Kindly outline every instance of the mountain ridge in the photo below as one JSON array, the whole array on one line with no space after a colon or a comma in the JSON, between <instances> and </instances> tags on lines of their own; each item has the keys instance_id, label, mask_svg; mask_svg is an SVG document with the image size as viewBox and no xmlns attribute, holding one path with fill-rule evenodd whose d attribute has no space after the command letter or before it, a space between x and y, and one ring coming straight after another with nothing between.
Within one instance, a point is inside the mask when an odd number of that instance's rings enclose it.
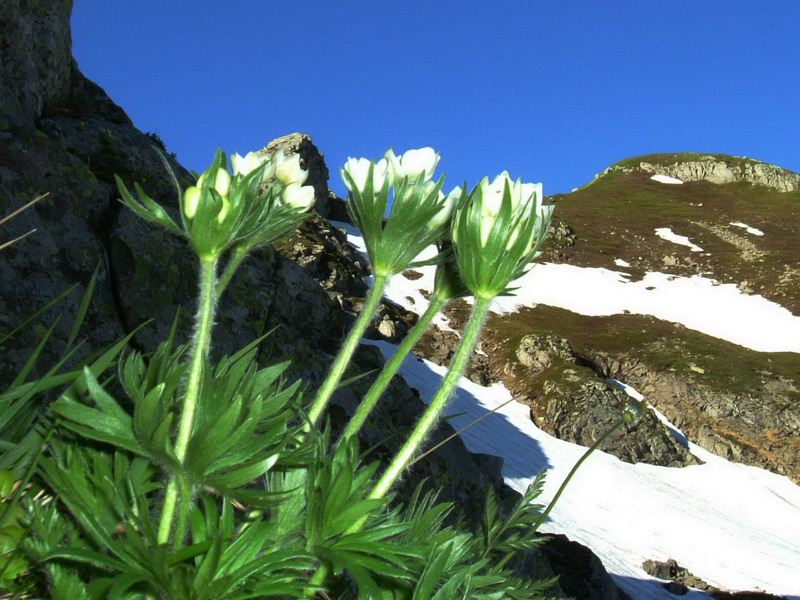
<instances>
[{"instance_id":1,"label":"mountain ridge","mask_svg":"<svg viewBox=\"0 0 800 600\"><path fill-rule=\"evenodd\" d=\"M600 173L588 185L612 172L622 172L627 173L640 172L678 179L687 182L707 181L711 183L721 184L741 182L757 185L783 192L791 192L800 189L800 174L773 164L746 157L740 157L723 154L686 152L682 153L664 153L650 154L624 159L613 164Z\"/></svg>"}]
</instances>

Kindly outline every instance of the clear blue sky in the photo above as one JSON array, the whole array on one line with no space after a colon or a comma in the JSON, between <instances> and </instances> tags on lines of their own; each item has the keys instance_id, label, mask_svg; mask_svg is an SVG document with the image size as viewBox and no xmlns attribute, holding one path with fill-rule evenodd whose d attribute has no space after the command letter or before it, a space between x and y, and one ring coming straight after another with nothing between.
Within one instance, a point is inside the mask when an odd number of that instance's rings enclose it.
<instances>
[{"instance_id":1,"label":"clear blue sky","mask_svg":"<svg viewBox=\"0 0 800 600\"><path fill-rule=\"evenodd\" d=\"M73 52L83 73L104 88L142 130L158 133L186 167L201 172L212 159L215 148L242 153L261 148L273 138L296 131L308 133L326 157L334 192L345 193L337 171L348 156L378 158L389 146L399 151L430 145L442 154L439 171L448 173L447 188L505 170L527 181L543 181L546 194L566 192L589 181L600 170L620 159L655 152L717 152L752 157L800 172L800 1L749 1L477 1L119 0L75 0L72 19Z\"/></svg>"}]
</instances>

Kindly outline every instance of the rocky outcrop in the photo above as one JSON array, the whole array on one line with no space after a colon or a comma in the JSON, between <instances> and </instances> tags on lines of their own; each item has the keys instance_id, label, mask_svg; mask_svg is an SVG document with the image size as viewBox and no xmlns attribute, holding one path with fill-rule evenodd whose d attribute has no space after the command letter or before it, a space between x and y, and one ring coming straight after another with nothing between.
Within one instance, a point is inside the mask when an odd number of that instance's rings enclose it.
<instances>
[{"instance_id":1,"label":"rocky outcrop","mask_svg":"<svg viewBox=\"0 0 800 600\"><path fill-rule=\"evenodd\" d=\"M652 368L634 357L622 357L611 359L598 357L610 377L622 379L647 397L648 401L660 411L689 438L707 450L730 460L758 466L789 477L800 484L800 409L786 397L798 393L795 384L790 381L764 375L763 389L758 396L727 391L698 384L669 372Z\"/></svg>"},{"instance_id":2,"label":"rocky outcrop","mask_svg":"<svg viewBox=\"0 0 800 600\"><path fill-rule=\"evenodd\" d=\"M29 125L44 114L62 105L70 90L70 84L73 73L71 51L71 34L69 21L72 2L32 2L28 0L5 0L0 11L0 32L4 33L0 40L0 131L14 125Z\"/></svg>"},{"instance_id":3,"label":"rocky outcrop","mask_svg":"<svg viewBox=\"0 0 800 600\"><path fill-rule=\"evenodd\" d=\"M515 353L515 361L504 363L497 360L498 353L494 341L488 340L479 346L471 358L466 375L480 386L502 381L519 402L531 407L531 418L538 427L557 438L589 447L620 420L622 410L631 398L598 374L600 367L575 352L567 339L554 335L528 335L523 337ZM604 442L600 449L630 463L644 462L662 466L680 467L699 463L650 410L646 411L633 431L619 432ZM448 365L460 341L459 334L430 326L415 349L417 353L439 365Z\"/></svg>"},{"instance_id":4,"label":"rocky outcrop","mask_svg":"<svg viewBox=\"0 0 800 600\"><path fill-rule=\"evenodd\" d=\"M619 421L622 409L632 400L626 393L599 377L586 360L576 354L567 340L554 335L539 336L529 335L523 338L516 353L520 365L529 371L529 377L537 380L534 393L530 389L519 389L518 399L531 406L531 418L539 428L558 438L589 447ZM635 433L621 431L604 442L600 449L630 463L642 462L663 466L679 467L698 463L686 447L680 444L651 411L645 411L635 429Z\"/></svg>"},{"instance_id":5,"label":"rocky outcrop","mask_svg":"<svg viewBox=\"0 0 800 600\"><path fill-rule=\"evenodd\" d=\"M659 579L665 580L664 586L667 591L676 596L683 596L694 590L701 590L709 592L710 596L716 600L730 599L747 600L786 600L782 597L762 592L741 591L737 592L729 592L710 585L701 578L680 565L673 558L665 561L647 560L641 565L647 573Z\"/></svg>"},{"instance_id":6,"label":"rocky outcrop","mask_svg":"<svg viewBox=\"0 0 800 600\"><path fill-rule=\"evenodd\" d=\"M687 154L672 155L672 160L665 159L665 155L656 155L656 161L643 156L639 162L625 161L623 165L615 165L604 171L599 177L606 173L616 171L630 172L641 171L655 175L662 175L690 182L697 181L706 181L717 184L744 182L762 186L782 192L790 192L800 189L800 175L777 166L750 159L720 155Z\"/></svg>"},{"instance_id":7,"label":"rocky outcrop","mask_svg":"<svg viewBox=\"0 0 800 600\"><path fill-rule=\"evenodd\" d=\"M320 153L307 134L294 133L272 140L265 148L257 152L261 154L272 155L281 148L286 155L299 154L301 167L310 173L304 185L311 186L315 189L315 209L318 214L324 217L328 217L329 211L328 204L330 193L328 188L329 172L324 159L324 155Z\"/></svg>"}]
</instances>

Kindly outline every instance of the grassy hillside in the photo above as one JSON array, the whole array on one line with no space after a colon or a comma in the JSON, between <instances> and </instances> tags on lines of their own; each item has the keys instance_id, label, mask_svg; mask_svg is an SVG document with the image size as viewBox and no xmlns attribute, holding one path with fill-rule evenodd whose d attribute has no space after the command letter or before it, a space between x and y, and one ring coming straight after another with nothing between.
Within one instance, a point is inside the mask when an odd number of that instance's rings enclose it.
<instances>
[{"instance_id":1,"label":"grassy hillside","mask_svg":"<svg viewBox=\"0 0 800 600\"><path fill-rule=\"evenodd\" d=\"M784 306L796 314L800 314L800 192L779 192L748 183L715 184L703 181L672 185L652 180L651 173L611 171L571 194L558 195L551 198L557 203L556 218L569 226L575 233L575 244L569 247L563 240L551 244L547 259L584 266L603 267L629 272L636 280L650 270L684 275L701 274L725 283L741 284L742 288L764 296ZM686 236L704 252L697 252L657 237L654 229L668 227L676 234ZM732 224L737 222L746 224L763 232L763 236L754 235ZM630 268L621 268L613 262L621 258L631 264ZM617 164L638 164L639 159L630 159ZM673 158L682 155L658 155Z\"/></svg>"}]
</instances>

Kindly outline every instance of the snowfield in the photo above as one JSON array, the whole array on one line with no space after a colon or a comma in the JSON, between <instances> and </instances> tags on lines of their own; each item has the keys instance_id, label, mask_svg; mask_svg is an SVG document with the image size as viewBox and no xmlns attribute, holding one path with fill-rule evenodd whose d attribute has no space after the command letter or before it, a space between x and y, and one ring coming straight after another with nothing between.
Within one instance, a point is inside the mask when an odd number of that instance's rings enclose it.
<instances>
[{"instance_id":1,"label":"snowfield","mask_svg":"<svg viewBox=\"0 0 800 600\"><path fill-rule=\"evenodd\" d=\"M646 464L631 465L603 452L595 452L574 478L541 531L561 533L593 549L620 587L636 600L675 600L658 581L645 573L641 566L645 560L674 560L713 586L734 590L760 590L800 600L800 488L785 477L754 467L731 463L688 441L690 451L705 464L681 468L660 467ZM744 295L733 285L719 285L701 277L679 277L651 272L640 282L630 282L624 273L565 265L539 264L518 282L517 296L498 299L492 309L499 313L544 303L587 315L608 315L627 311L656 316L756 350L800 352L800 317L761 297ZM541 469L549 470L542 500L547 503L585 448L553 437L534 427L527 406L511 402L461 435L470 451L490 454L504 458L503 479L513 488L522 492ZM452 424L458 430L511 398L502 384L485 388L463 378L445 414L453 415ZM417 269L423 276L413 281L399 274L389 282L387 297L419 314L428 306L419 290L431 290L433 267ZM446 369L412 355L405 362L400 373L427 403L434 396ZM363 252L362 242L353 226L334 223L347 229L350 242ZM366 342L377 346L388 358L396 347L385 342ZM707 593L691 591L685 599L708 599ZM676 437L686 439L675 429Z\"/></svg>"}]
</instances>

